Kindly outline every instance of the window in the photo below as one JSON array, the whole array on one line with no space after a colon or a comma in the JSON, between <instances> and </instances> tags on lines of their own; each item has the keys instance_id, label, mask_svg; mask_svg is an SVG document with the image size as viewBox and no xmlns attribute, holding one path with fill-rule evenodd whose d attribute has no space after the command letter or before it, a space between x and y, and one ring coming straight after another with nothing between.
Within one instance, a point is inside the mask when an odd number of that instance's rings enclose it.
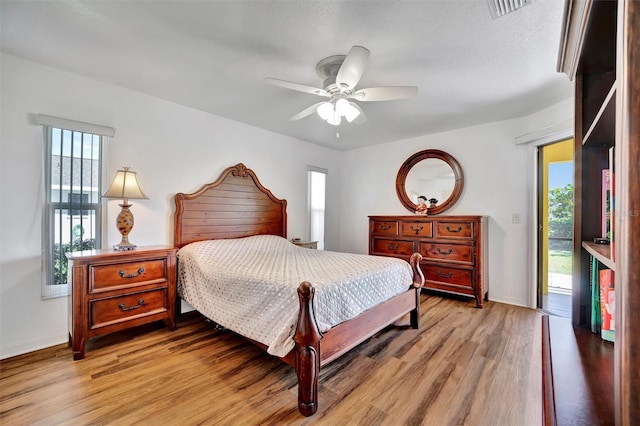
<instances>
[{"instance_id":1,"label":"window","mask_svg":"<svg viewBox=\"0 0 640 426\"><path fill-rule=\"evenodd\" d=\"M310 240L318 242L317 248L320 250L324 249L325 214L326 182L327 170L314 167L308 166L309 197L310 233Z\"/></svg>"},{"instance_id":2,"label":"window","mask_svg":"<svg viewBox=\"0 0 640 426\"><path fill-rule=\"evenodd\" d=\"M39 116L40 124L44 125L45 142L44 167L43 256L44 263L43 274L42 297L47 298L68 295L68 264L65 252L93 249L101 247L102 212L103 150L107 138L100 126L94 126L46 116Z\"/></svg>"}]
</instances>

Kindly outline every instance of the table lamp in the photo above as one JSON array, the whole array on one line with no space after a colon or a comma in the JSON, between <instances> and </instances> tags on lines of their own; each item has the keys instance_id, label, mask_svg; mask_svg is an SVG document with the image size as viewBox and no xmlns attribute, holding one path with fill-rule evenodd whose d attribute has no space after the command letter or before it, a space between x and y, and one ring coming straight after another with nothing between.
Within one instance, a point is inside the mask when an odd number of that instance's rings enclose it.
<instances>
[{"instance_id":1,"label":"table lamp","mask_svg":"<svg viewBox=\"0 0 640 426\"><path fill-rule=\"evenodd\" d=\"M118 170L112 184L109 188L102 196L110 199L124 199L123 203L120 204L121 210L116 219L117 228L122 236L121 242L113 247L116 250L134 250L137 246L129 242L128 236L132 229L134 224L134 218L129 208L132 205L128 203L128 199L149 199L142 191L137 181L136 173L131 171L129 167L123 167L123 170Z\"/></svg>"}]
</instances>

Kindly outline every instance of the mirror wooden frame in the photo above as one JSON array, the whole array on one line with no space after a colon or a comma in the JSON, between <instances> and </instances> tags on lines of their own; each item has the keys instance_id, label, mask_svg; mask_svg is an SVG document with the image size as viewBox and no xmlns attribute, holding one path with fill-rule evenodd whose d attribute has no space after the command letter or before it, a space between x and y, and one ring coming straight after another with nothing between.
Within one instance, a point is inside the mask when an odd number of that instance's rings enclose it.
<instances>
[{"instance_id":1,"label":"mirror wooden frame","mask_svg":"<svg viewBox=\"0 0 640 426\"><path fill-rule=\"evenodd\" d=\"M459 198L462 192L464 184L464 177L462 169L457 160L449 154L441 150L429 149L417 153L408 158L399 169L396 180L396 191L402 205L413 213L415 213L417 207L408 196L405 187L407 175L414 166L421 161L427 159L438 159L447 163L452 169L454 173L455 181L454 187L450 196L442 203L432 208L427 208L427 214L430 215L441 213L452 207Z\"/></svg>"}]
</instances>

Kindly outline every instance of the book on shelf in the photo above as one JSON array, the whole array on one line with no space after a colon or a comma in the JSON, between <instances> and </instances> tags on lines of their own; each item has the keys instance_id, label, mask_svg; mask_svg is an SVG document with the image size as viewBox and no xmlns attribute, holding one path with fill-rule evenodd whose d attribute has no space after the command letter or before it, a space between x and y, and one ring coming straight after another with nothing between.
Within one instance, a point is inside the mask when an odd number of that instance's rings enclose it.
<instances>
[{"instance_id":1,"label":"book on shelf","mask_svg":"<svg viewBox=\"0 0 640 426\"><path fill-rule=\"evenodd\" d=\"M610 189L609 212L609 234L608 238L610 242L610 257L612 261L615 261L615 205L615 147L609 147L609 183Z\"/></svg>"},{"instance_id":2,"label":"book on shelf","mask_svg":"<svg viewBox=\"0 0 640 426\"><path fill-rule=\"evenodd\" d=\"M611 173L610 169L603 169L602 172L602 232L601 236L606 239L611 240L611 191L612 187L611 182Z\"/></svg>"},{"instance_id":3,"label":"book on shelf","mask_svg":"<svg viewBox=\"0 0 640 426\"><path fill-rule=\"evenodd\" d=\"M614 342L615 329L615 299L614 276L614 272L610 269L602 269L600 272L600 284L599 282L600 292L601 320L601 337L605 340L612 342Z\"/></svg>"},{"instance_id":4,"label":"book on shelf","mask_svg":"<svg viewBox=\"0 0 640 426\"><path fill-rule=\"evenodd\" d=\"M594 257L590 255L590 262L591 274L590 278L591 296L591 332L598 334L601 334L602 317L601 316L601 300L600 295L601 291L600 286L600 271L606 268L605 266Z\"/></svg>"}]
</instances>

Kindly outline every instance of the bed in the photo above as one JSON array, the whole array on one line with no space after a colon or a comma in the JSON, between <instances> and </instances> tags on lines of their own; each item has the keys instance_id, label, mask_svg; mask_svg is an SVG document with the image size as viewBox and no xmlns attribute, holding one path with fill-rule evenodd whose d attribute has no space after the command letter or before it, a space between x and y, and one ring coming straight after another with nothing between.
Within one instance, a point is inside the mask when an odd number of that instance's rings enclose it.
<instances>
[{"instance_id":1,"label":"bed","mask_svg":"<svg viewBox=\"0 0 640 426\"><path fill-rule=\"evenodd\" d=\"M276 197L262 185L254 172L240 163L226 169L217 180L190 194L180 193L175 195L174 237L178 252L178 291L180 296L206 317L246 338L295 368L298 380L298 410L305 416L313 415L318 409L318 380L320 369L385 327L408 317L409 325L418 329L420 290L425 280L419 267L421 255L414 252L409 263L397 259L355 254L324 252L298 247L287 241L287 202Z\"/></svg>"}]
</instances>

